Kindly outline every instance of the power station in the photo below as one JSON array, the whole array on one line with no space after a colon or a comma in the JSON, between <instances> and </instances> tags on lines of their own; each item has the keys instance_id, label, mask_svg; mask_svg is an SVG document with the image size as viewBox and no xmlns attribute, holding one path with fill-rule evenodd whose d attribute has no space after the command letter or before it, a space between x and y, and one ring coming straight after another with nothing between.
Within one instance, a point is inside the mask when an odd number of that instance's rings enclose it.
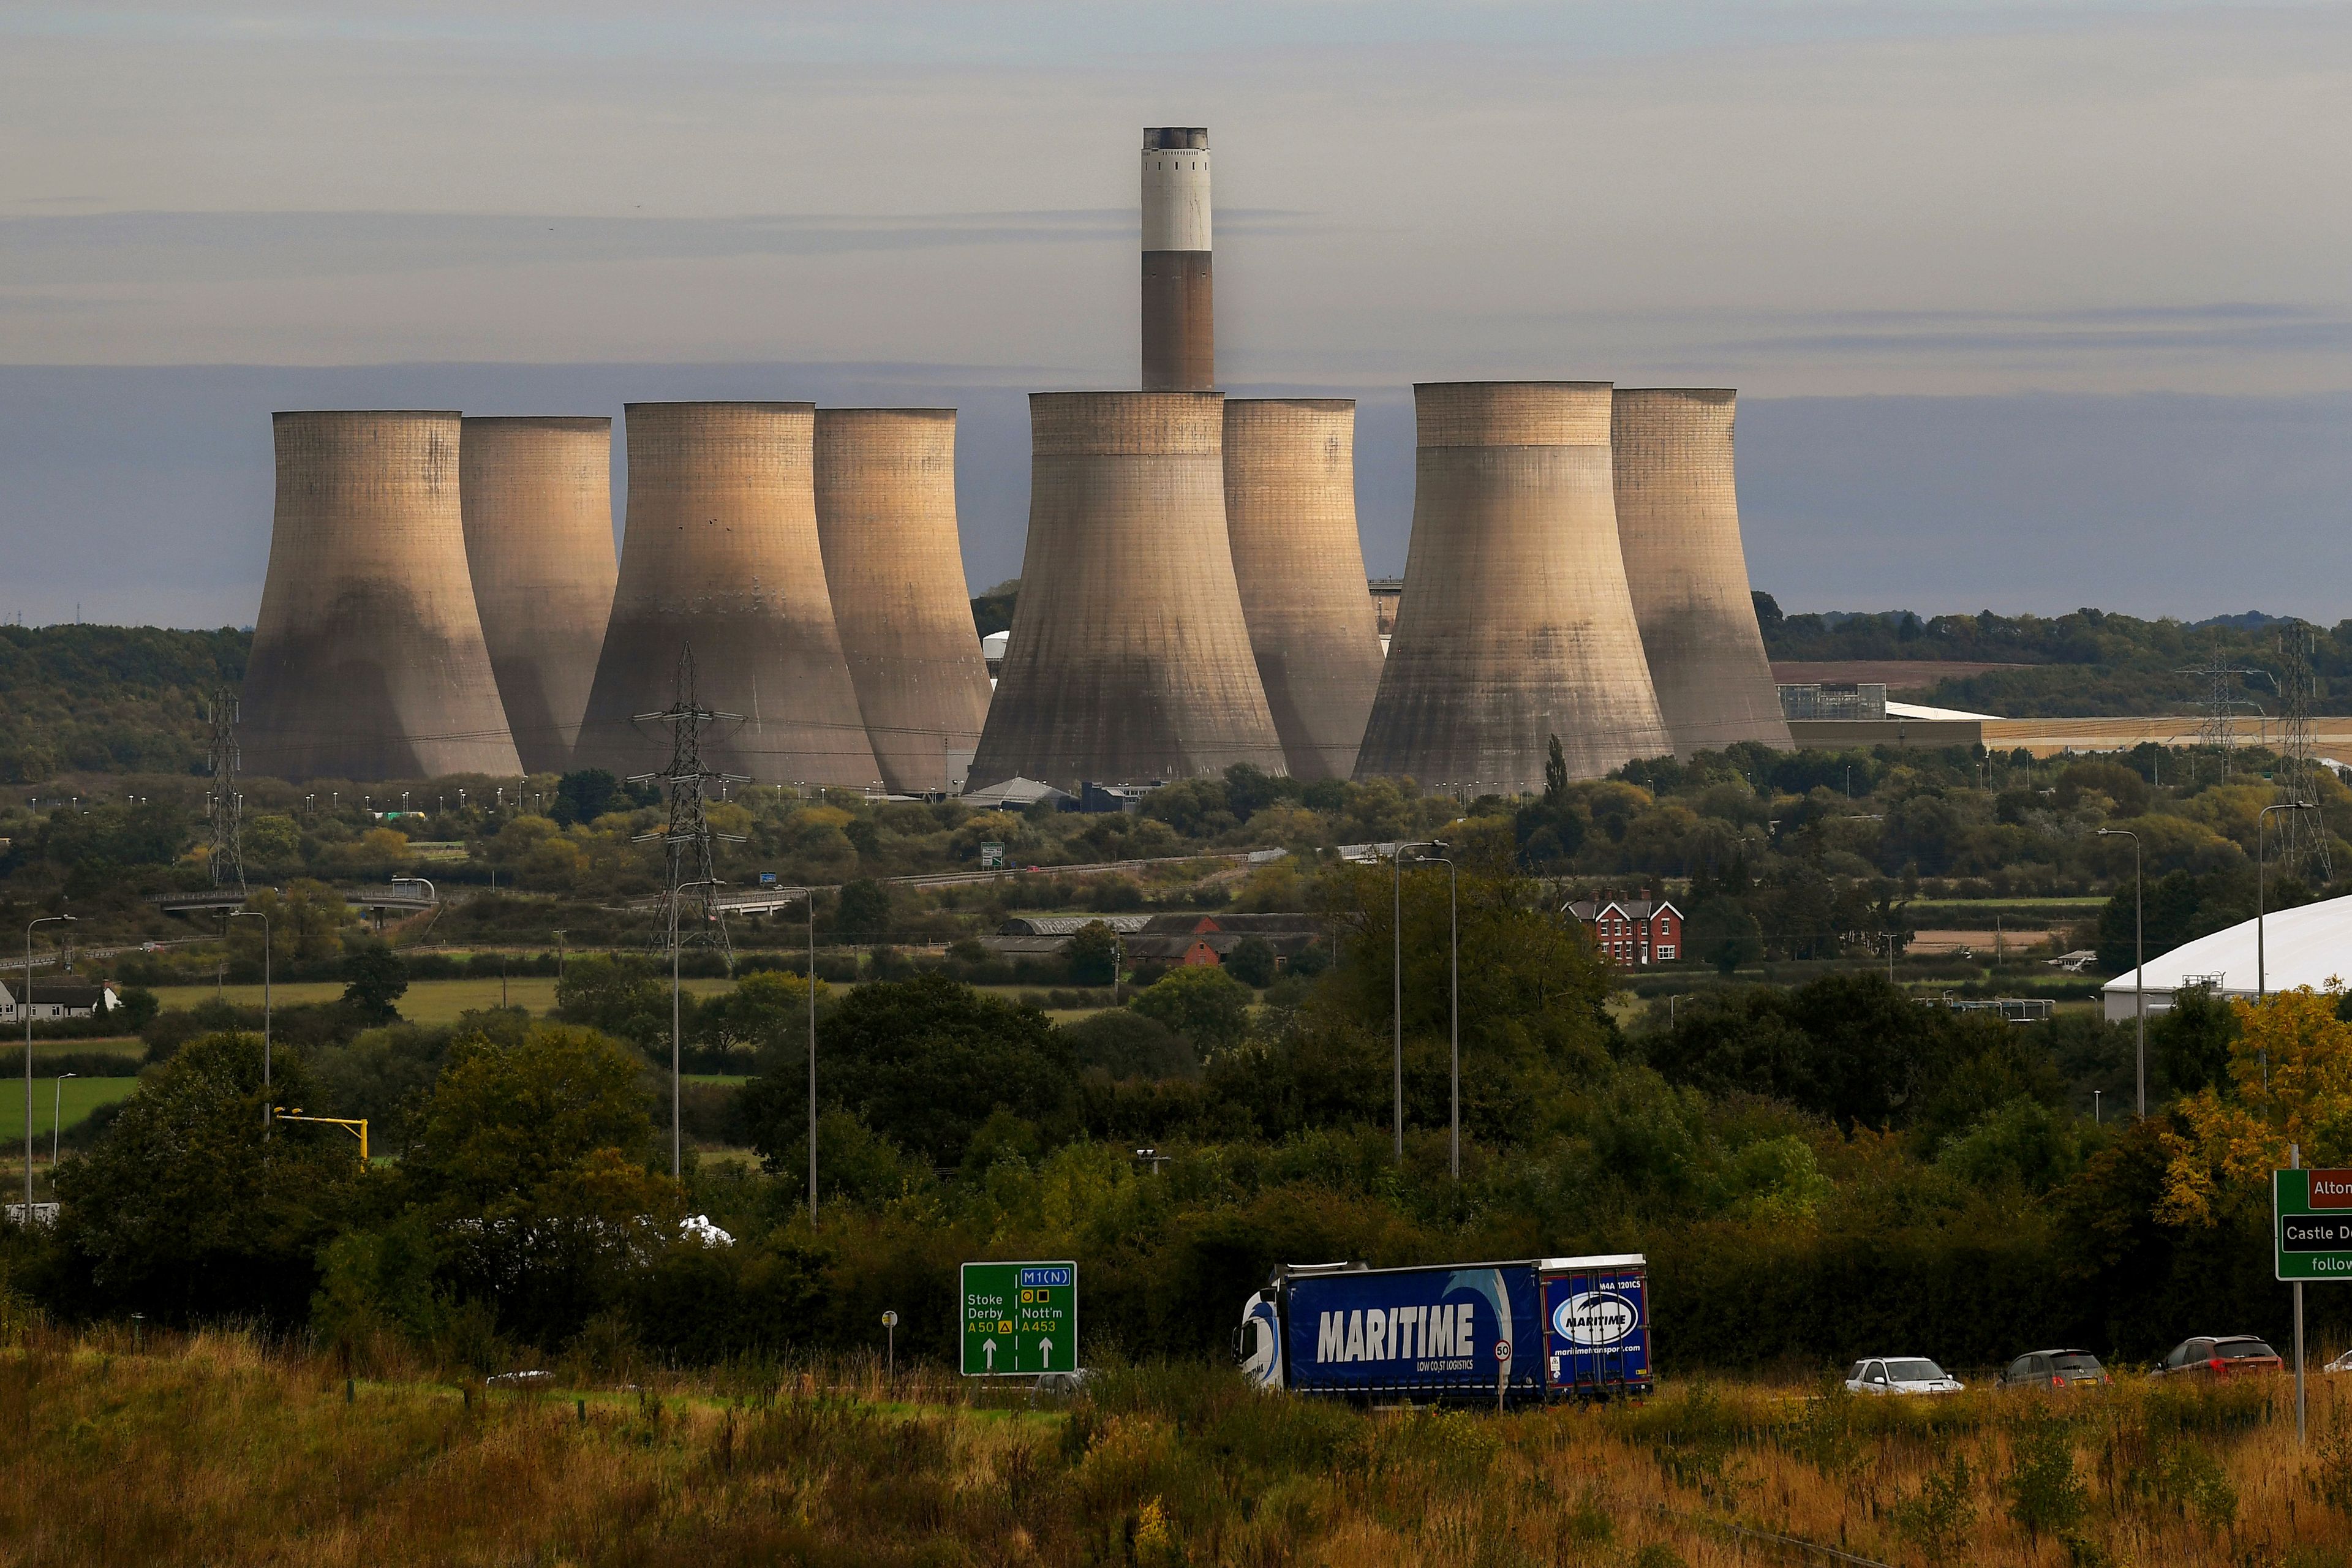
<instances>
[{"instance_id":1,"label":"power station","mask_svg":"<svg viewBox=\"0 0 2352 1568\"><path fill-rule=\"evenodd\" d=\"M1211 159L1204 127L1147 129L1141 156L1141 387L1148 391L1208 391L1215 388L1211 228Z\"/></svg>"},{"instance_id":2,"label":"power station","mask_svg":"<svg viewBox=\"0 0 2352 1568\"><path fill-rule=\"evenodd\" d=\"M1223 412L1223 479L1227 529L1241 602L1259 675L1291 777L1310 781L1349 778L1380 679L1382 658L1364 570L1353 494L1355 403L1346 399L1227 399Z\"/></svg>"},{"instance_id":3,"label":"power station","mask_svg":"<svg viewBox=\"0 0 2352 1568\"><path fill-rule=\"evenodd\" d=\"M242 750L250 771L282 778L414 778L465 773L513 776L521 772L478 616L467 559L460 496L460 415L436 411L317 411L275 413L276 505L268 569L242 694Z\"/></svg>"},{"instance_id":4,"label":"power station","mask_svg":"<svg viewBox=\"0 0 2352 1568\"><path fill-rule=\"evenodd\" d=\"M1598 382L1424 384L1416 386L1416 489L1404 595L1354 776L1409 776L1426 787L1510 795L1541 790L1549 741L1559 739L1570 777L1597 778L1629 761L1671 751L1641 643L1615 524L1610 437L1611 385Z\"/></svg>"},{"instance_id":5,"label":"power station","mask_svg":"<svg viewBox=\"0 0 2352 1568\"><path fill-rule=\"evenodd\" d=\"M766 783L872 788L880 778L835 625L817 533L814 484L814 404L788 402L682 402L626 405L627 509L617 586L573 764L627 776L651 774L669 761L669 734L647 717L671 705L680 655L690 647L698 668L699 701L724 715L702 736L700 760L712 770Z\"/></svg>"},{"instance_id":6,"label":"power station","mask_svg":"<svg viewBox=\"0 0 2352 1568\"><path fill-rule=\"evenodd\" d=\"M606 417L466 417L462 423L460 466L465 545L484 638L520 763L528 773L561 772L568 767L597 667L616 580L611 504L611 420Z\"/></svg>"},{"instance_id":7,"label":"power station","mask_svg":"<svg viewBox=\"0 0 2352 1568\"><path fill-rule=\"evenodd\" d=\"M1659 706L1676 754L1685 757L1746 741L1788 749L1792 745L1757 620L1740 533L1734 478L1735 392L1722 389L1617 389L1612 396L1612 447L1617 524L1628 584Z\"/></svg>"},{"instance_id":8,"label":"power station","mask_svg":"<svg viewBox=\"0 0 2352 1568\"><path fill-rule=\"evenodd\" d=\"M961 552L955 495L956 414L950 408L818 409L814 423L814 495L817 531L835 621L870 744L887 788L895 793L932 793L961 787L988 712L992 689L975 627Z\"/></svg>"},{"instance_id":9,"label":"power station","mask_svg":"<svg viewBox=\"0 0 2352 1568\"><path fill-rule=\"evenodd\" d=\"M1409 776L1425 788L1506 795L1540 790L1555 739L1574 778L1599 777L1632 760L1753 742L1790 745L1751 602L1734 484L1734 392L1614 388L1606 382L1425 383L1415 387L1416 483L1405 588L1384 653L1355 513L1355 403L1328 397L1223 398L1215 385L1210 142L1204 127L1146 129L1140 155L1140 390L1033 394L1030 513L1019 599L992 696L960 553L955 410L716 401L627 405L625 549L612 551L610 420L412 412L278 414L277 521L244 700L246 756L269 773L363 778L595 767L640 777L663 767L680 660L690 648L705 708L698 765L761 782L937 795L1024 776L1063 788L1195 777L1243 763L1310 781Z\"/></svg>"},{"instance_id":10,"label":"power station","mask_svg":"<svg viewBox=\"0 0 2352 1568\"><path fill-rule=\"evenodd\" d=\"M1285 762L1252 651L1227 540L1223 468L1223 398L1211 392L1074 392L1034 394L1031 509L1020 596L997 689L970 777L978 785L1024 776L1074 791L1084 782L1131 783L1201 776L1243 762L1278 773Z\"/></svg>"}]
</instances>

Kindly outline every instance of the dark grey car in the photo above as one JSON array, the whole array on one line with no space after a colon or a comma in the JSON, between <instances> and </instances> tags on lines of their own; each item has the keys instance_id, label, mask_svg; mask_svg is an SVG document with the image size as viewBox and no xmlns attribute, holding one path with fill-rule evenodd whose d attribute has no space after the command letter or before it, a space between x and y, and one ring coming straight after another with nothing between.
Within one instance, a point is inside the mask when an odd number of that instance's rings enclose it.
<instances>
[{"instance_id":1,"label":"dark grey car","mask_svg":"<svg viewBox=\"0 0 2352 1568\"><path fill-rule=\"evenodd\" d=\"M1998 1385L2003 1388L2033 1387L2065 1389L2081 1384L2105 1384L2110 1379L2095 1354L2079 1349L2054 1349L2021 1355L2001 1373Z\"/></svg>"}]
</instances>

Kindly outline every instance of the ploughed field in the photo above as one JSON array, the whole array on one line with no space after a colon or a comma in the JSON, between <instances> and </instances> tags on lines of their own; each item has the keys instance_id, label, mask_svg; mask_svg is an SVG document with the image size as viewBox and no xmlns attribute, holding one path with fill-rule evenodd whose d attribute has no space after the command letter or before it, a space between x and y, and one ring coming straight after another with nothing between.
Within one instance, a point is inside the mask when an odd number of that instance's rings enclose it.
<instances>
[{"instance_id":1,"label":"ploughed field","mask_svg":"<svg viewBox=\"0 0 2352 1568\"><path fill-rule=\"evenodd\" d=\"M1521 1412L1363 1410L1255 1393L1223 1367L1110 1367L1076 1401L1034 1408L1012 1387L978 1388L937 1370L751 1363L689 1375L648 1372L607 1346L599 1369L557 1363L541 1387L515 1388L359 1355L349 1384L342 1361L231 1333L58 1332L28 1323L0 1300L14 1347L0 1351L0 1418L16 1436L0 1465L0 1535L8 1561L63 1564L677 1563L1330 1563L1390 1568L1400 1563L1706 1564L1834 1560L1770 1538L1829 1545L1863 1563L2341 1564L2352 1537L2352 1400L2315 1381L2312 1447L2297 1448L2289 1382L2161 1388L2136 1377L2077 1395L1970 1392L1934 1402L1857 1399L1832 1386L1676 1381L1644 1405Z\"/></svg>"}]
</instances>

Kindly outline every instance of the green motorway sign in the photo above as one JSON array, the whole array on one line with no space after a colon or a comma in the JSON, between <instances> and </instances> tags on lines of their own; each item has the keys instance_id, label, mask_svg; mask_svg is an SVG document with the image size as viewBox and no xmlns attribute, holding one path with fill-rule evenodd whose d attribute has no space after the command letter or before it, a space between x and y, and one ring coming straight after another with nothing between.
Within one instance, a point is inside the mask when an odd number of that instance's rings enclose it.
<instances>
[{"instance_id":1,"label":"green motorway sign","mask_svg":"<svg viewBox=\"0 0 2352 1568\"><path fill-rule=\"evenodd\" d=\"M2273 1195L2276 1278L2282 1280L2352 1279L2352 1169L2287 1169L2273 1172Z\"/></svg>"},{"instance_id":2,"label":"green motorway sign","mask_svg":"<svg viewBox=\"0 0 2352 1568\"><path fill-rule=\"evenodd\" d=\"M1078 1369L1076 1264L1069 1262L964 1263L961 1268L961 1372L968 1376L1028 1374Z\"/></svg>"}]
</instances>

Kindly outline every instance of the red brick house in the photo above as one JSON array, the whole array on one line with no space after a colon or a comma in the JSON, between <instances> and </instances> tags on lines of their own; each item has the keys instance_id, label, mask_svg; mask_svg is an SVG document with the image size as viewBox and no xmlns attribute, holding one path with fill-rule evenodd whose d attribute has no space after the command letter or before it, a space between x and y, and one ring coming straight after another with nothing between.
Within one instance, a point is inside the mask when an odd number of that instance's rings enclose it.
<instances>
[{"instance_id":1,"label":"red brick house","mask_svg":"<svg viewBox=\"0 0 2352 1568\"><path fill-rule=\"evenodd\" d=\"M1654 963L1671 963L1683 956L1683 915L1670 901L1652 899L1645 894L1640 898L1572 900L1565 909L1585 925L1598 951L1621 967L1645 967Z\"/></svg>"}]
</instances>

